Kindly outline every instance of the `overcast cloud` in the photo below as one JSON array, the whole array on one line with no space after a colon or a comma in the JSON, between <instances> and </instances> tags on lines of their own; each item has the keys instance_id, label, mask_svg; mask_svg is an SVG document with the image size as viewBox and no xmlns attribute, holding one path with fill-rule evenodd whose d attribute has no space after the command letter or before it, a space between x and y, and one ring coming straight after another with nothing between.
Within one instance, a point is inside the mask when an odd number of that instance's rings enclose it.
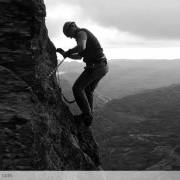
<instances>
[{"instance_id":1,"label":"overcast cloud","mask_svg":"<svg viewBox=\"0 0 180 180\"><path fill-rule=\"evenodd\" d=\"M180 23L179 19L180 15L180 0L68 0L64 1L60 0L45 0L48 2L48 6L54 7L58 5L59 3L68 4L71 6L80 7L83 14L84 19L90 19L104 26L112 26L119 29L119 30L146 37L150 38L171 39L180 39Z\"/></svg>"},{"instance_id":2,"label":"overcast cloud","mask_svg":"<svg viewBox=\"0 0 180 180\"><path fill-rule=\"evenodd\" d=\"M96 35L105 48L129 48L134 47L159 48L180 48L180 23L179 19L180 15L180 0L45 0L47 11L47 16L46 21L50 37L57 46L67 47L72 46L72 39L71 41L62 34L62 28L65 21L74 21L81 27L87 28ZM171 57L175 57L180 53L176 49L176 55L172 49L168 52ZM115 51L119 54L117 50L113 50L113 55ZM162 51L162 55L166 56ZM150 56L153 53L149 53Z\"/></svg>"}]
</instances>

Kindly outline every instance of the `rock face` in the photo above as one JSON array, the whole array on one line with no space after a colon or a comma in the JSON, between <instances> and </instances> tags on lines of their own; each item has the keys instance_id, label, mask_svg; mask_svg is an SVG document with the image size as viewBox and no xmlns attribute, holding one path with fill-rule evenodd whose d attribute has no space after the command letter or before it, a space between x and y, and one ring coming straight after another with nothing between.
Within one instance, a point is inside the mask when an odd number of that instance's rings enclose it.
<instances>
[{"instance_id":1,"label":"rock face","mask_svg":"<svg viewBox=\"0 0 180 180\"><path fill-rule=\"evenodd\" d=\"M97 145L92 136L91 130L86 128L83 124L77 127L73 120L73 116L61 98L61 90L57 85L55 75L47 79L48 74L56 67L57 61L55 47L49 39L45 25L45 18L46 14L45 7L43 0L0 0L0 27L0 83L0 169L3 170L95 170L100 165Z\"/></svg>"}]
</instances>

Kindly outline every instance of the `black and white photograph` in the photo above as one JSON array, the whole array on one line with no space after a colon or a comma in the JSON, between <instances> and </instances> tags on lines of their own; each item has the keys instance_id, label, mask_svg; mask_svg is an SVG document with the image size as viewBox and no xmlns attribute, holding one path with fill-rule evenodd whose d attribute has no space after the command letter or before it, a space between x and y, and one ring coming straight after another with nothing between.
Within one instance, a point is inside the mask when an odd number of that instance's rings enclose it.
<instances>
[{"instance_id":1,"label":"black and white photograph","mask_svg":"<svg viewBox=\"0 0 180 180\"><path fill-rule=\"evenodd\" d=\"M180 175L180 27L180 0L174 0L0 0L0 180L115 180L180 180Z\"/></svg>"}]
</instances>

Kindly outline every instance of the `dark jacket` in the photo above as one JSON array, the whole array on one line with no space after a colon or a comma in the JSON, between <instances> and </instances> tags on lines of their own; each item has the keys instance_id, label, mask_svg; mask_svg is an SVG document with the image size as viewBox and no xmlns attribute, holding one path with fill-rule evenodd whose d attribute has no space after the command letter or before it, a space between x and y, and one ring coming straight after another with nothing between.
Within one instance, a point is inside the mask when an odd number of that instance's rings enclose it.
<instances>
[{"instance_id":1,"label":"dark jacket","mask_svg":"<svg viewBox=\"0 0 180 180\"><path fill-rule=\"evenodd\" d=\"M79 31L83 31L86 32L87 36L86 48L81 54L82 58L83 56L83 61L87 63L91 62L96 63L100 62L104 56L105 59L105 56L103 52L103 50L98 40L97 39L89 30L82 28L83 29L78 29L77 34Z\"/></svg>"}]
</instances>

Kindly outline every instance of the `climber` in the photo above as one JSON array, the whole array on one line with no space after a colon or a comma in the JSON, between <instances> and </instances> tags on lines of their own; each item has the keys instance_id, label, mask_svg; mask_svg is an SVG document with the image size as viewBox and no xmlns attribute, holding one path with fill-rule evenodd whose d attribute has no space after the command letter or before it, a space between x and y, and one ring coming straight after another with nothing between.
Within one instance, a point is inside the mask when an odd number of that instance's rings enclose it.
<instances>
[{"instance_id":1,"label":"climber","mask_svg":"<svg viewBox=\"0 0 180 180\"><path fill-rule=\"evenodd\" d=\"M60 48L57 48L57 52L59 52L64 58L68 57L72 59L79 60L82 58L86 65L83 72L82 73L76 81L73 86L73 93L77 104L82 112L80 115L73 116L78 123L79 120L83 120L84 124L89 127L92 123L93 119L93 93L98 83L102 78L108 71L107 59L106 58L104 54L100 44L96 37L88 30L83 28L79 28L76 24L75 22L66 22L63 27L63 32L66 36L70 38L74 38L76 40L77 44L75 47L66 51Z\"/></svg>"}]
</instances>

